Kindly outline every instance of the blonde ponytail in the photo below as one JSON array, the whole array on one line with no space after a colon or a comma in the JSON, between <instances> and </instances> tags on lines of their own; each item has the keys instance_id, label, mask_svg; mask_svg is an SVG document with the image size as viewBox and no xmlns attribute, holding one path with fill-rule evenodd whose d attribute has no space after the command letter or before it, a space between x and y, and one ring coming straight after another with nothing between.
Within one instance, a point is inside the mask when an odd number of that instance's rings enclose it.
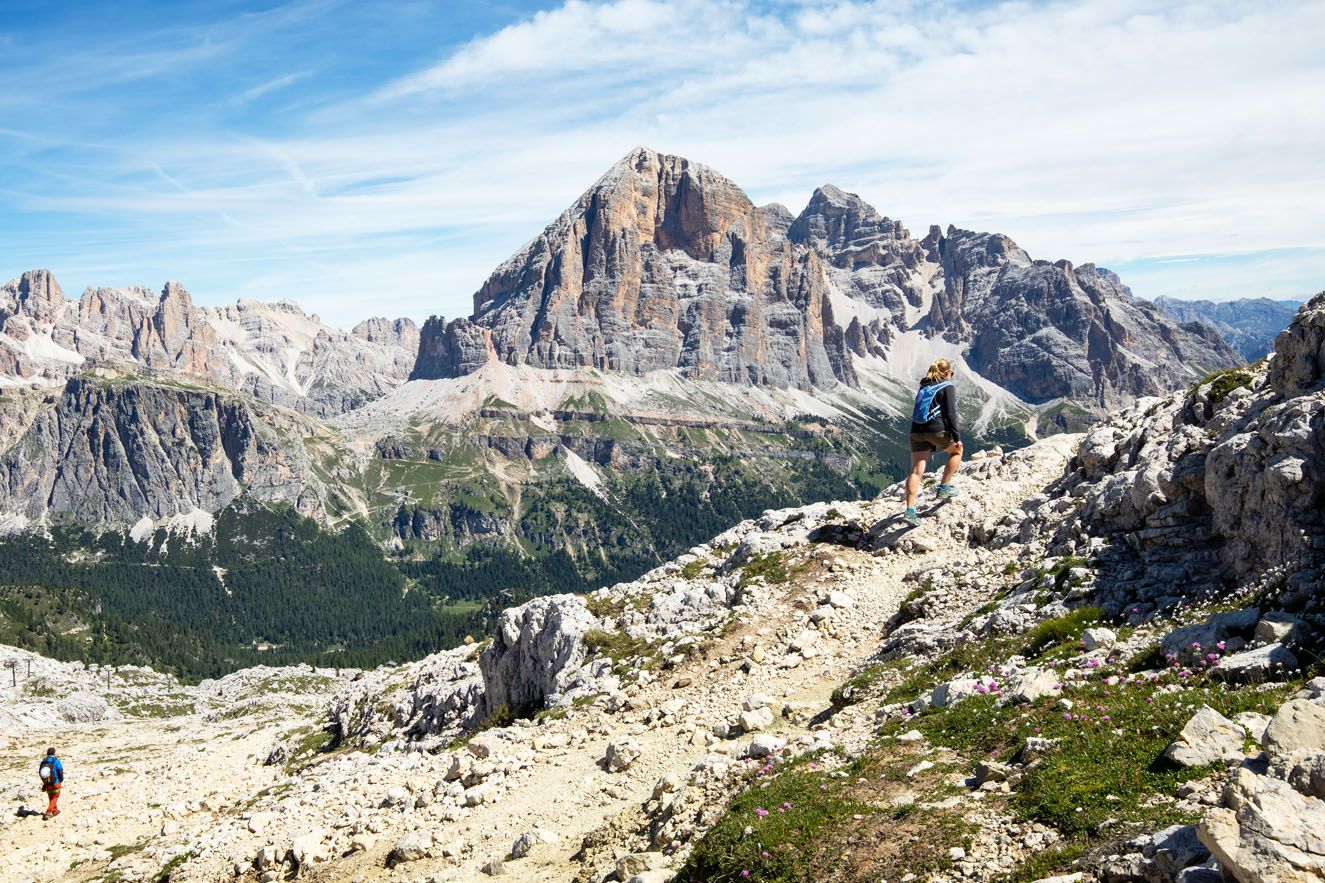
<instances>
[{"instance_id":1,"label":"blonde ponytail","mask_svg":"<svg viewBox=\"0 0 1325 883\"><path fill-rule=\"evenodd\" d=\"M925 381L935 382L943 380L951 369L952 367L949 360L940 358L932 363L925 376Z\"/></svg>"}]
</instances>

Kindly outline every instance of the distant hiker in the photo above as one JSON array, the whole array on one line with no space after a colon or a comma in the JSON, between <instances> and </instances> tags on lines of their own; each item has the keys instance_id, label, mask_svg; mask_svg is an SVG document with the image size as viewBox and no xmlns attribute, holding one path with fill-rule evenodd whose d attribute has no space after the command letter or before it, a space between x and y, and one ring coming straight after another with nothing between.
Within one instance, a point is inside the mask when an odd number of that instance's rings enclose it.
<instances>
[{"instance_id":1,"label":"distant hiker","mask_svg":"<svg viewBox=\"0 0 1325 883\"><path fill-rule=\"evenodd\" d=\"M921 523L915 507L929 456L940 449L949 455L936 495L942 500L958 494L950 483L961 462L963 449L957 425L956 396L952 381L953 367L947 359L938 359L929 368L919 387L914 404L910 434L911 470L906 480L907 506L904 518L910 525L917 526Z\"/></svg>"},{"instance_id":2,"label":"distant hiker","mask_svg":"<svg viewBox=\"0 0 1325 883\"><path fill-rule=\"evenodd\" d=\"M49 801L47 809L43 815L43 820L48 820L59 814L58 801L64 778L63 766L54 747L50 747L39 766L39 774L42 790L48 794Z\"/></svg>"}]
</instances>

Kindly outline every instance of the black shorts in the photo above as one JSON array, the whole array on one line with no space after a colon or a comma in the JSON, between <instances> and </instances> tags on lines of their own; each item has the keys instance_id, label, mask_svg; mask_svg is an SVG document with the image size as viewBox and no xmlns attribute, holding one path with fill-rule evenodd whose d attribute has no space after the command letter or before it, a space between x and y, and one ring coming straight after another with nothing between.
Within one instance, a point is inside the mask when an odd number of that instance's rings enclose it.
<instances>
[{"instance_id":1,"label":"black shorts","mask_svg":"<svg viewBox=\"0 0 1325 883\"><path fill-rule=\"evenodd\" d=\"M936 433L910 433L910 444L912 453L932 453L938 450L945 450L959 440L952 432L944 431Z\"/></svg>"}]
</instances>

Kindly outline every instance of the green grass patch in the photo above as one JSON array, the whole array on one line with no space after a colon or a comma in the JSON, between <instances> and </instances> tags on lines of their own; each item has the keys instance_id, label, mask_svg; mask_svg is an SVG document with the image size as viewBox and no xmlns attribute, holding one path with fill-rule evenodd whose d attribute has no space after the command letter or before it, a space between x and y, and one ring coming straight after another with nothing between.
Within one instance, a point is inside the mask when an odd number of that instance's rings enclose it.
<instances>
[{"instance_id":1,"label":"green grass patch","mask_svg":"<svg viewBox=\"0 0 1325 883\"><path fill-rule=\"evenodd\" d=\"M1197 383L1193 389L1209 384L1210 388L1208 398L1212 404L1218 404L1229 396L1236 389L1250 386L1254 378L1250 371L1239 367L1212 372Z\"/></svg>"},{"instance_id":2,"label":"green grass patch","mask_svg":"<svg viewBox=\"0 0 1325 883\"><path fill-rule=\"evenodd\" d=\"M194 855L193 851L189 851L176 856L166 863L157 873L153 878L153 883L169 883L174 872L184 867L187 863Z\"/></svg>"},{"instance_id":3,"label":"green grass patch","mask_svg":"<svg viewBox=\"0 0 1325 883\"><path fill-rule=\"evenodd\" d=\"M739 587L743 589L757 579L762 579L765 583L770 585L787 583L790 579L790 573L786 567L785 554L781 552L772 552L753 556L745 565L739 579Z\"/></svg>"},{"instance_id":4,"label":"green grass patch","mask_svg":"<svg viewBox=\"0 0 1325 883\"><path fill-rule=\"evenodd\" d=\"M1188 686L1173 674L1159 683L1135 681L1112 687L1098 680L1069 686L1062 693L1074 703L1070 712L1057 708L1057 697L1049 697L1029 706L1001 704L994 695L973 696L950 708L928 709L911 720L894 722L894 730L915 725L933 743L961 751L971 764L986 758L1013 759L1031 734L1059 740L1057 749L1026 770L1013 802L1023 818L1054 826L1064 837L1100 836L1107 821L1156 826L1190 822L1169 799L1180 784L1206 774L1207 770L1175 768L1162 757L1164 750L1203 703L1230 717L1242 711L1272 712L1292 689L1288 684L1268 690L1233 690L1206 680ZM1163 692L1157 688L1164 683L1184 683L1178 692Z\"/></svg>"},{"instance_id":5,"label":"green grass patch","mask_svg":"<svg viewBox=\"0 0 1325 883\"><path fill-rule=\"evenodd\" d=\"M287 771L293 771L317 755L328 752L333 747L334 735L329 729L316 729L302 733L291 747L290 755L284 766Z\"/></svg>"},{"instance_id":6,"label":"green grass patch","mask_svg":"<svg viewBox=\"0 0 1325 883\"><path fill-rule=\"evenodd\" d=\"M685 580L696 580L702 575L709 566L711 562L703 558L699 558L684 565L679 573Z\"/></svg>"},{"instance_id":7,"label":"green grass patch","mask_svg":"<svg viewBox=\"0 0 1325 883\"><path fill-rule=\"evenodd\" d=\"M871 687L881 679L893 667L886 663L877 663L868 666L850 678L832 692L831 701L835 707L843 707L860 701Z\"/></svg>"},{"instance_id":8,"label":"green grass patch","mask_svg":"<svg viewBox=\"0 0 1325 883\"><path fill-rule=\"evenodd\" d=\"M955 845L970 849L970 826L958 810L927 809L914 802L894 806L893 800L903 792L918 789L931 799L950 790L942 781L952 770L942 763L913 779L906 775L920 757L913 750L878 744L834 774L816 768L822 756L802 756L771 778L751 777L708 833L699 841L676 879L680 881L799 881L825 883L900 878L909 872L922 876L952 867L947 851Z\"/></svg>"},{"instance_id":9,"label":"green grass patch","mask_svg":"<svg viewBox=\"0 0 1325 883\"><path fill-rule=\"evenodd\" d=\"M1168 664L1159 641L1155 641L1133 655L1127 662L1128 670L1133 673L1150 670L1163 670Z\"/></svg>"},{"instance_id":10,"label":"green grass patch","mask_svg":"<svg viewBox=\"0 0 1325 883\"><path fill-rule=\"evenodd\" d=\"M588 630L583 637L583 642L587 650L594 654L606 656L618 662L633 656L645 655L651 646L645 639L633 638L624 632L613 632L601 630Z\"/></svg>"},{"instance_id":11,"label":"green grass patch","mask_svg":"<svg viewBox=\"0 0 1325 883\"><path fill-rule=\"evenodd\" d=\"M823 854L828 831L853 820L853 815L879 815L880 809L846 795L841 781L816 772L794 770L757 784L737 796L712 829L699 841L675 879L679 881L741 881L743 871L749 870L749 878L764 881L803 881L823 879L822 872L831 866L835 856ZM759 810L768 811L762 818ZM746 836L747 827L754 829Z\"/></svg>"},{"instance_id":12,"label":"green grass patch","mask_svg":"<svg viewBox=\"0 0 1325 883\"><path fill-rule=\"evenodd\" d=\"M586 597L586 606L591 614L600 619L609 620L614 620L624 612L626 608L625 601L604 595L591 594Z\"/></svg>"},{"instance_id":13,"label":"green grass patch","mask_svg":"<svg viewBox=\"0 0 1325 883\"><path fill-rule=\"evenodd\" d=\"M519 719L536 719L540 711L534 706L514 706L504 702L494 708L473 728L453 738L447 746L447 750L454 751L465 747L472 738L480 733L490 729L508 727ZM379 744L374 750L381 749Z\"/></svg>"},{"instance_id":14,"label":"green grass patch","mask_svg":"<svg viewBox=\"0 0 1325 883\"><path fill-rule=\"evenodd\" d=\"M882 699L882 704L891 704L910 701L958 675L969 672L983 671L990 665L999 663L1022 649L1018 639L989 637L983 639L961 643L930 661L901 671L902 679L889 688Z\"/></svg>"},{"instance_id":15,"label":"green grass patch","mask_svg":"<svg viewBox=\"0 0 1325 883\"><path fill-rule=\"evenodd\" d=\"M1024 648L1027 655L1037 656L1066 643L1077 643L1086 629L1100 622L1102 615L1100 608L1092 606L1085 606L1071 611L1063 616L1041 622L1027 632L1024 639Z\"/></svg>"},{"instance_id":16,"label":"green grass patch","mask_svg":"<svg viewBox=\"0 0 1325 883\"><path fill-rule=\"evenodd\" d=\"M965 616L958 624L958 629L964 629L980 617L993 613L999 606L999 601L990 601Z\"/></svg>"}]
</instances>

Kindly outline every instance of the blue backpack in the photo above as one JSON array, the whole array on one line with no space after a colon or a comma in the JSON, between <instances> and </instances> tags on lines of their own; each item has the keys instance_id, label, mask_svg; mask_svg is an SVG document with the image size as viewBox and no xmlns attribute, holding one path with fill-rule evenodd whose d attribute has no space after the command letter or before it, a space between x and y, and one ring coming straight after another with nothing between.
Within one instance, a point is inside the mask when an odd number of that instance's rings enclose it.
<instances>
[{"instance_id":1,"label":"blue backpack","mask_svg":"<svg viewBox=\"0 0 1325 883\"><path fill-rule=\"evenodd\" d=\"M916 395L912 418L913 422L919 424L927 423L932 418L937 394L942 390L952 385L952 381L941 381L941 382L921 387Z\"/></svg>"}]
</instances>

